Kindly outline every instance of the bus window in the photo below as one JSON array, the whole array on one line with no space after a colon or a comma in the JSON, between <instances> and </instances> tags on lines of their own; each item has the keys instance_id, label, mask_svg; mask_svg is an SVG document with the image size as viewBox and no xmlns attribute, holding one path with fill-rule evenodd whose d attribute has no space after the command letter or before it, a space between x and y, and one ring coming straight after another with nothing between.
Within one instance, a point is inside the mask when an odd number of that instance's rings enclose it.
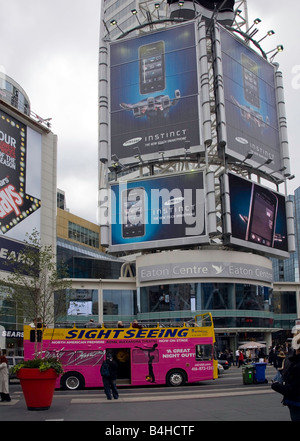
<instances>
[{"instance_id":1,"label":"bus window","mask_svg":"<svg viewBox=\"0 0 300 441\"><path fill-rule=\"evenodd\" d=\"M212 318L210 314L200 314L202 315L197 315L195 318L195 322L197 326L202 327L212 327L213 325Z\"/></svg>"},{"instance_id":2,"label":"bus window","mask_svg":"<svg viewBox=\"0 0 300 441\"><path fill-rule=\"evenodd\" d=\"M212 360L212 345L208 344L209 345L202 344L204 345L197 345L195 346L196 352L196 361Z\"/></svg>"}]
</instances>

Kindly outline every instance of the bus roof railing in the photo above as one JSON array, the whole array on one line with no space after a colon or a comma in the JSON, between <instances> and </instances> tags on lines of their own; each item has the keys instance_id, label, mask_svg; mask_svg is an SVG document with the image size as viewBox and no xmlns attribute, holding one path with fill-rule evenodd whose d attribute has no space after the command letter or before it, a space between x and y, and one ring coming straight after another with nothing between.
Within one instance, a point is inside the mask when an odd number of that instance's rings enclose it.
<instances>
[{"instance_id":1,"label":"bus roof railing","mask_svg":"<svg viewBox=\"0 0 300 441\"><path fill-rule=\"evenodd\" d=\"M173 327L171 328L186 327L209 327L213 326L213 322L211 312L206 313L197 315L193 318L186 318L178 320L172 320L164 319L164 321L158 321L154 319L149 321L143 320L139 320L138 323L142 328L153 328L161 327L166 328ZM114 321L106 321L103 323L98 323L94 321L87 322L79 321L68 321L66 322L57 322L54 327L55 328L118 328L118 322ZM138 327L136 326L132 326L132 321L123 321L123 327L125 328Z\"/></svg>"}]
</instances>

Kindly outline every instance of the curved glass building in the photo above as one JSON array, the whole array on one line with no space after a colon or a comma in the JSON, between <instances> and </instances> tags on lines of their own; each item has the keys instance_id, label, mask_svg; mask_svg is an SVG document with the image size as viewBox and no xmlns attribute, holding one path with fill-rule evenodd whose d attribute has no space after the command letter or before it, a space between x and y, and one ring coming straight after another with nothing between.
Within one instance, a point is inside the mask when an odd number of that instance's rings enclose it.
<instances>
[{"instance_id":1,"label":"curved glass building","mask_svg":"<svg viewBox=\"0 0 300 441\"><path fill-rule=\"evenodd\" d=\"M30 101L28 96L22 88L17 82L7 75L1 72L0 73L0 91L1 99L5 101L11 105L16 108L21 112L27 115L30 115Z\"/></svg>"}]
</instances>

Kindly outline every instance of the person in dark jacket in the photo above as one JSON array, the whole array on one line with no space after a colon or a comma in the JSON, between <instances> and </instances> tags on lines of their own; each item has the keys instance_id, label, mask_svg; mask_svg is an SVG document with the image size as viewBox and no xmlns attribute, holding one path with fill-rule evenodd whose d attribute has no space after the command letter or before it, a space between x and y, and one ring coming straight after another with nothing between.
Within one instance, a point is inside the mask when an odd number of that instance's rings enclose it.
<instances>
[{"instance_id":1,"label":"person in dark jacket","mask_svg":"<svg viewBox=\"0 0 300 441\"><path fill-rule=\"evenodd\" d=\"M119 395L116 383L118 366L116 362L113 358L111 354L107 354L106 361L109 367L109 376L102 376L104 388L104 391L108 400L112 400L112 395L114 399L118 399Z\"/></svg>"},{"instance_id":2,"label":"person in dark jacket","mask_svg":"<svg viewBox=\"0 0 300 441\"><path fill-rule=\"evenodd\" d=\"M272 383L272 389L277 392L283 395L283 404L288 406L290 412L290 416L292 421L300 421L300 332L293 337L292 343L292 347L294 350L292 354L286 357L282 374L283 379L283 383L276 382Z\"/></svg>"}]
</instances>

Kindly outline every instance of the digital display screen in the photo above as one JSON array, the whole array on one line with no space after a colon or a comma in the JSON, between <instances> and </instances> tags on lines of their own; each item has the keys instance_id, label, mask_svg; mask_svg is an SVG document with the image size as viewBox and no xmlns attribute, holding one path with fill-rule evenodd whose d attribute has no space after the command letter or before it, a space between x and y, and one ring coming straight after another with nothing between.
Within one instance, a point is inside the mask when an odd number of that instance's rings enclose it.
<instances>
[{"instance_id":1,"label":"digital display screen","mask_svg":"<svg viewBox=\"0 0 300 441\"><path fill-rule=\"evenodd\" d=\"M223 197L222 204L222 209L224 213L230 213L230 215L227 228L226 221L223 225L224 231L224 243L252 249L259 250L273 256L288 257L288 240L286 210L286 200L284 195L263 186L233 173L227 173L221 179L221 183L228 179L228 187L229 200Z\"/></svg>"}]
</instances>

